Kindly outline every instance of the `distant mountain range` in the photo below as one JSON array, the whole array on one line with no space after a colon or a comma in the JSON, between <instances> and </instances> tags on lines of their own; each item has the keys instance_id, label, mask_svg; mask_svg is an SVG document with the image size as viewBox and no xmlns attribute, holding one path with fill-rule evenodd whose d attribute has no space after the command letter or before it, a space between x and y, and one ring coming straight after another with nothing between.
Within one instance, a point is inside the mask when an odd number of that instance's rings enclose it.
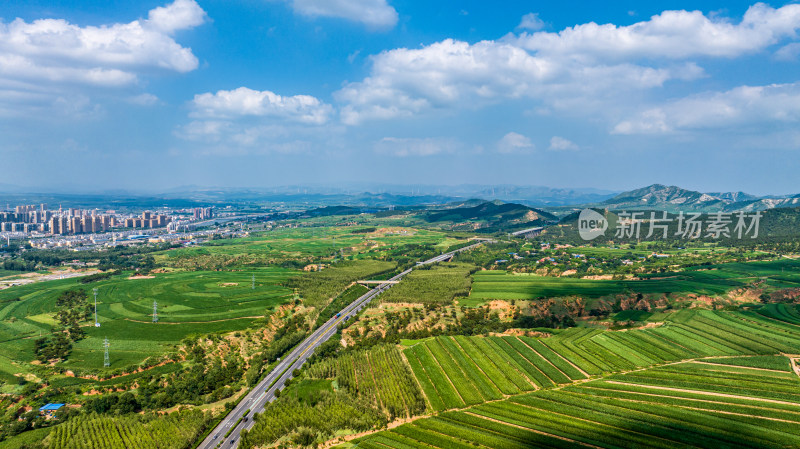
<instances>
[{"instance_id":1,"label":"distant mountain range","mask_svg":"<svg viewBox=\"0 0 800 449\"><path fill-rule=\"evenodd\" d=\"M270 188L241 188L185 186L158 193L134 193L120 190L91 193L33 193L27 189L0 183L0 210L6 205L48 203L61 204L65 207L102 207L117 208L188 207L236 204L283 205L293 210L304 210L329 206L348 206L356 209L415 208L451 208L476 206L486 201L498 201L519 204L561 216L586 206L619 210L652 209L675 211L751 211L800 206L800 195L770 196L757 196L742 192L701 192L657 184L621 193L612 191L586 188L568 189L531 186L465 184L456 186L414 185L390 185L361 183L336 187L316 186L285 186Z\"/></svg>"},{"instance_id":2,"label":"distant mountain range","mask_svg":"<svg viewBox=\"0 0 800 449\"><path fill-rule=\"evenodd\" d=\"M496 200L476 203L474 200L462 203L457 207L452 207L444 209L434 209L423 212L423 216L426 221L433 223L449 222L453 224L452 229L469 230L477 230L483 232L492 232L502 230L515 230L534 227L556 222L557 218L548 212L523 205Z\"/></svg>"},{"instance_id":3,"label":"distant mountain range","mask_svg":"<svg viewBox=\"0 0 800 449\"><path fill-rule=\"evenodd\" d=\"M678 210L712 212L721 211L726 212L767 210L777 208L800 206L800 195L779 197L769 196L759 197L742 192L720 192L704 193L685 189L675 186L667 186L659 184L654 184L646 187L621 193L613 197L593 205L597 207L620 210L652 209L674 211Z\"/></svg>"}]
</instances>

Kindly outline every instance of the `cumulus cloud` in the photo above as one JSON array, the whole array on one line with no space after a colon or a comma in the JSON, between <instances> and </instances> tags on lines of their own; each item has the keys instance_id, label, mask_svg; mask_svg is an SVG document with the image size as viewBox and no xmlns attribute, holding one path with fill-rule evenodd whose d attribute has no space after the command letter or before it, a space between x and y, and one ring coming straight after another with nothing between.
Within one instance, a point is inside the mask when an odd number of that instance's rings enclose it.
<instances>
[{"instance_id":1,"label":"cumulus cloud","mask_svg":"<svg viewBox=\"0 0 800 449\"><path fill-rule=\"evenodd\" d=\"M150 11L148 15L147 25L152 28L157 29L167 34L170 34L178 30L189 29L201 25L205 20L206 14L194 0L175 0L172 4L162 7L158 7Z\"/></svg>"},{"instance_id":2,"label":"cumulus cloud","mask_svg":"<svg viewBox=\"0 0 800 449\"><path fill-rule=\"evenodd\" d=\"M751 125L767 123L776 124L789 124L795 127L800 118L800 83L759 86L743 86L722 92L712 92L686 97L663 106L646 110L636 116L619 122L612 131L617 134L654 134L705 129L741 128Z\"/></svg>"},{"instance_id":3,"label":"cumulus cloud","mask_svg":"<svg viewBox=\"0 0 800 449\"><path fill-rule=\"evenodd\" d=\"M310 124L322 124L328 121L333 111L331 106L312 96L304 95L282 96L269 91L258 91L243 87L231 91L221 90L215 93L207 93L196 95L192 103L194 117L207 118L233 118L249 116L282 118L287 120Z\"/></svg>"},{"instance_id":4,"label":"cumulus cloud","mask_svg":"<svg viewBox=\"0 0 800 449\"><path fill-rule=\"evenodd\" d=\"M385 51L371 58L372 65L369 75L361 80L345 84L334 96L342 104L340 117L345 124L354 125L368 120L410 117L438 109L476 108L503 101L520 99L533 102L535 106L566 111L572 114L608 114L610 109L622 109L642 92L662 87L669 81L691 81L707 76L702 68L690 57L733 57L764 50L787 39L796 39L800 23L800 5L789 5L776 9L760 3L750 7L739 23L704 15L697 11L668 11L630 26L586 24L568 28L558 33L538 32L507 35L504 39L471 43L448 39L418 48L401 48ZM534 17L526 17L523 22L535 27ZM795 47L789 47L783 53L791 53Z\"/></svg>"},{"instance_id":5,"label":"cumulus cloud","mask_svg":"<svg viewBox=\"0 0 800 449\"><path fill-rule=\"evenodd\" d=\"M202 153L225 155L240 154L292 153L305 153L325 142L330 147L341 125L330 124L330 119L334 111L333 107L312 96L306 95L283 96L270 91L261 91L242 87L232 90L221 90L214 93L197 94L191 103L190 122L176 129L174 134L183 139L198 143L198 151Z\"/></svg>"},{"instance_id":6,"label":"cumulus cloud","mask_svg":"<svg viewBox=\"0 0 800 449\"><path fill-rule=\"evenodd\" d=\"M395 9L384 0L291 0L291 4L294 10L300 14L312 17L334 17L362 23L370 27L379 28L391 28L397 23L398 15Z\"/></svg>"},{"instance_id":7,"label":"cumulus cloud","mask_svg":"<svg viewBox=\"0 0 800 449\"><path fill-rule=\"evenodd\" d=\"M579 149L578 145L571 141L565 138L558 136L553 136L550 141L549 149L557 151L567 151L569 150L573 151Z\"/></svg>"},{"instance_id":8,"label":"cumulus cloud","mask_svg":"<svg viewBox=\"0 0 800 449\"><path fill-rule=\"evenodd\" d=\"M800 43L791 43L784 46L775 52L776 59L783 61L796 61L800 56Z\"/></svg>"},{"instance_id":9,"label":"cumulus cloud","mask_svg":"<svg viewBox=\"0 0 800 449\"><path fill-rule=\"evenodd\" d=\"M101 86L119 86L135 83L141 70L156 68L186 73L197 68L198 61L189 48L185 48L176 42L172 36L174 32L195 27L204 21L205 13L194 0L177 0L172 4L152 10L147 20L137 20L127 23L82 27L60 19L44 19L27 22L19 18L9 23L0 22L0 78L27 82L76 83Z\"/></svg>"},{"instance_id":10,"label":"cumulus cloud","mask_svg":"<svg viewBox=\"0 0 800 449\"><path fill-rule=\"evenodd\" d=\"M430 108L448 108L458 105L476 107L506 99L530 98L542 100L556 106L572 107L571 99L578 98L585 105L585 98L615 97L620 90L645 89L660 86L669 79L692 79L702 76L703 70L691 63L671 67L655 68L630 64L604 65L588 65L539 57L509 43L490 41L482 41L474 44L449 39L418 49L396 49L374 56L370 76L359 82L349 83L333 95L344 104L340 113L345 124L357 124L365 120L412 116Z\"/></svg>"},{"instance_id":11,"label":"cumulus cloud","mask_svg":"<svg viewBox=\"0 0 800 449\"><path fill-rule=\"evenodd\" d=\"M553 68L545 61L541 60L514 46L485 41L474 44L448 39L419 49L397 49L384 52L374 57L371 75L363 81L349 84L335 94L336 99L346 104L341 111L344 123L355 124L370 118L387 118L409 116L428 108L448 106L463 99L467 96L491 100L499 96L519 97L535 82L555 75Z\"/></svg>"},{"instance_id":12,"label":"cumulus cloud","mask_svg":"<svg viewBox=\"0 0 800 449\"><path fill-rule=\"evenodd\" d=\"M749 8L740 23L735 24L722 18L707 17L701 11L666 11L648 20L628 26L618 26L611 24L599 25L593 22L568 28L557 33L540 32L531 34L525 33L514 40L522 47L541 54L566 55L591 59L626 58L648 58L659 57L680 59L697 56L734 57L747 53L756 52L776 43L782 39L795 37L800 26L800 5L792 4L776 9L762 3L757 3Z\"/></svg>"},{"instance_id":13,"label":"cumulus cloud","mask_svg":"<svg viewBox=\"0 0 800 449\"><path fill-rule=\"evenodd\" d=\"M455 151L458 145L454 140L441 138L405 138L385 137L375 144L375 151L379 153L403 157L408 156L430 156L445 153L451 153Z\"/></svg>"},{"instance_id":14,"label":"cumulus cloud","mask_svg":"<svg viewBox=\"0 0 800 449\"><path fill-rule=\"evenodd\" d=\"M520 29L525 29L533 31L537 31L542 29L545 25L544 21L542 21L537 13L530 13L523 16L521 21L517 28Z\"/></svg>"},{"instance_id":15,"label":"cumulus cloud","mask_svg":"<svg viewBox=\"0 0 800 449\"><path fill-rule=\"evenodd\" d=\"M503 136L497 144L497 152L507 154L516 153L526 153L535 150L535 146L527 136L514 132L510 132Z\"/></svg>"}]
</instances>

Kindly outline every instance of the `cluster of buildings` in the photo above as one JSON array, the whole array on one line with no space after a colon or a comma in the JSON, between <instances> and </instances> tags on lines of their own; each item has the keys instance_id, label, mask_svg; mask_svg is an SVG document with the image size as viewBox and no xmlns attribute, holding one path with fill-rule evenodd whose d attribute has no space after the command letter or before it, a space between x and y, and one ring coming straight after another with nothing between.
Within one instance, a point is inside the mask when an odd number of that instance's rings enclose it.
<instances>
[{"instance_id":1,"label":"cluster of buildings","mask_svg":"<svg viewBox=\"0 0 800 449\"><path fill-rule=\"evenodd\" d=\"M148 211L136 216L124 216L112 211L100 213L96 210L86 210L73 208L53 210L48 210L46 204L38 205L24 205L16 206L12 211L8 206L6 211L0 211L0 232L29 234L36 233L59 235L99 233L106 232L113 228L146 229L162 228L167 226L173 219L167 214L156 214ZM203 208L209 210L202 213L214 215L211 208Z\"/></svg>"},{"instance_id":2,"label":"cluster of buildings","mask_svg":"<svg viewBox=\"0 0 800 449\"><path fill-rule=\"evenodd\" d=\"M167 226L171 220L169 216L162 214L152 214L149 210L142 213L141 217L136 217L124 218L123 227L135 229L158 228Z\"/></svg>"},{"instance_id":3,"label":"cluster of buildings","mask_svg":"<svg viewBox=\"0 0 800 449\"><path fill-rule=\"evenodd\" d=\"M193 220L206 220L214 218L213 208L209 207L204 208L193 208Z\"/></svg>"}]
</instances>

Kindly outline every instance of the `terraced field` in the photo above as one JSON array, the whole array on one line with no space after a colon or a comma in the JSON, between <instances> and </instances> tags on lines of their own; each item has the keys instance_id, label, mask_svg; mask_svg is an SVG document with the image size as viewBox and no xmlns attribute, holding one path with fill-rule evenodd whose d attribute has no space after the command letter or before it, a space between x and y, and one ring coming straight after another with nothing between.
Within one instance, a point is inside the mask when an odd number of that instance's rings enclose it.
<instances>
[{"instance_id":1,"label":"terraced field","mask_svg":"<svg viewBox=\"0 0 800 449\"><path fill-rule=\"evenodd\" d=\"M791 304L769 304L759 309L759 313L764 316L787 322L794 324L800 324L800 312L797 307L797 305Z\"/></svg>"},{"instance_id":2,"label":"terraced field","mask_svg":"<svg viewBox=\"0 0 800 449\"><path fill-rule=\"evenodd\" d=\"M585 328L570 328L550 338L538 339L523 337L437 337L409 347L404 353L426 396L432 410L439 411L464 407L514 394L567 384L590 377L631 370L680 360L721 356L790 353L800 353L800 327L771 319L757 313L744 313L683 310L672 314L668 321L657 327L616 332Z\"/></svg>"},{"instance_id":3,"label":"terraced field","mask_svg":"<svg viewBox=\"0 0 800 449\"><path fill-rule=\"evenodd\" d=\"M545 390L470 408L462 411L446 412L361 439L356 447L365 449L412 448L473 449L477 447L499 449L596 447L623 448L768 448L797 447L800 443L800 379L788 369L768 369L726 364L685 362L646 370L616 375L555 390ZM786 357L773 357L776 363L786 361Z\"/></svg>"},{"instance_id":4,"label":"terraced field","mask_svg":"<svg viewBox=\"0 0 800 449\"><path fill-rule=\"evenodd\" d=\"M474 280L470 296L474 299L530 299L574 295L597 297L632 291L642 293L690 293L712 295L718 295L747 285L762 278L766 279L768 285L779 287L800 287L800 262L786 259L766 262L734 263L699 267L695 269L676 273L666 273L645 277L640 280L628 280L622 281L558 278L529 275L515 275L500 271L483 271L474 274Z\"/></svg>"},{"instance_id":5,"label":"terraced field","mask_svg":"<svg viewBox=\"0 0 800 449\"><path fill-rule=\"evenodd\" d=\"M501 399L506 396L567 383L586 378L586 374L552 351L538 340L525 337L492 337L488 338L456 336L431 339L405 350L405 355L419 381L432 409L438 411L478 404L486 401Z\"/></svg>"},{"instance_id":6,"label":"terraced field","mask_svg":"<svg viewBox=\"0 0 800 449\"><path fill-rule=\"evenodd\" d=\"M423 341L403 351L426 397L429 409L436 415L356 440L357 448L441 448L618 447L797 447L800 441L800 380L785 354L800 354L800 326L793 324L793 314L780 319L765 315L765 311L731 312L683 309L655 327L623 331L572 328L542 339L523 337L439 337Z\"/></svg>"}]
</instances>

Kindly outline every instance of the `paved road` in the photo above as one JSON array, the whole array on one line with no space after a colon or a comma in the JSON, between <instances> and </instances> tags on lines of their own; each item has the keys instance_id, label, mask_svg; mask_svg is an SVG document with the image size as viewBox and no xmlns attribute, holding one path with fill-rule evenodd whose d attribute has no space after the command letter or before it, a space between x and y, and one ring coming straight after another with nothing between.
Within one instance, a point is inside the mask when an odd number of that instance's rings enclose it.
<instances>
[{"instance_id":1,"label":"paved road","mask_svg":"<svg viewBox=\"0 0 800 449\"><path fill-rule=\"evenodd\" d=\"M211 449L216 447L227 448L234 448L238 446L241 429L251 429L254 423L252 419L253 414L264 410L265 405L275 399L275 392L283 388L287 380L292 378L293 370L300 368L313 353L315 349L332 337L337 332L337 326L357 313L374 298L394 284L382 284L357 299L347 306L339 313L318 328L292 351L281 359L279 364L242 399L239 403L217 426L197 448L202 449ZM472 245L417 263L417 266L440 262L452 258L455 253L468 250L480 245L489 240L483 240ZM411 268L396 275L389 280L397 282L414 269ZM231 431L227 438L224 436Z\"/></svg>"}]
</instances>

